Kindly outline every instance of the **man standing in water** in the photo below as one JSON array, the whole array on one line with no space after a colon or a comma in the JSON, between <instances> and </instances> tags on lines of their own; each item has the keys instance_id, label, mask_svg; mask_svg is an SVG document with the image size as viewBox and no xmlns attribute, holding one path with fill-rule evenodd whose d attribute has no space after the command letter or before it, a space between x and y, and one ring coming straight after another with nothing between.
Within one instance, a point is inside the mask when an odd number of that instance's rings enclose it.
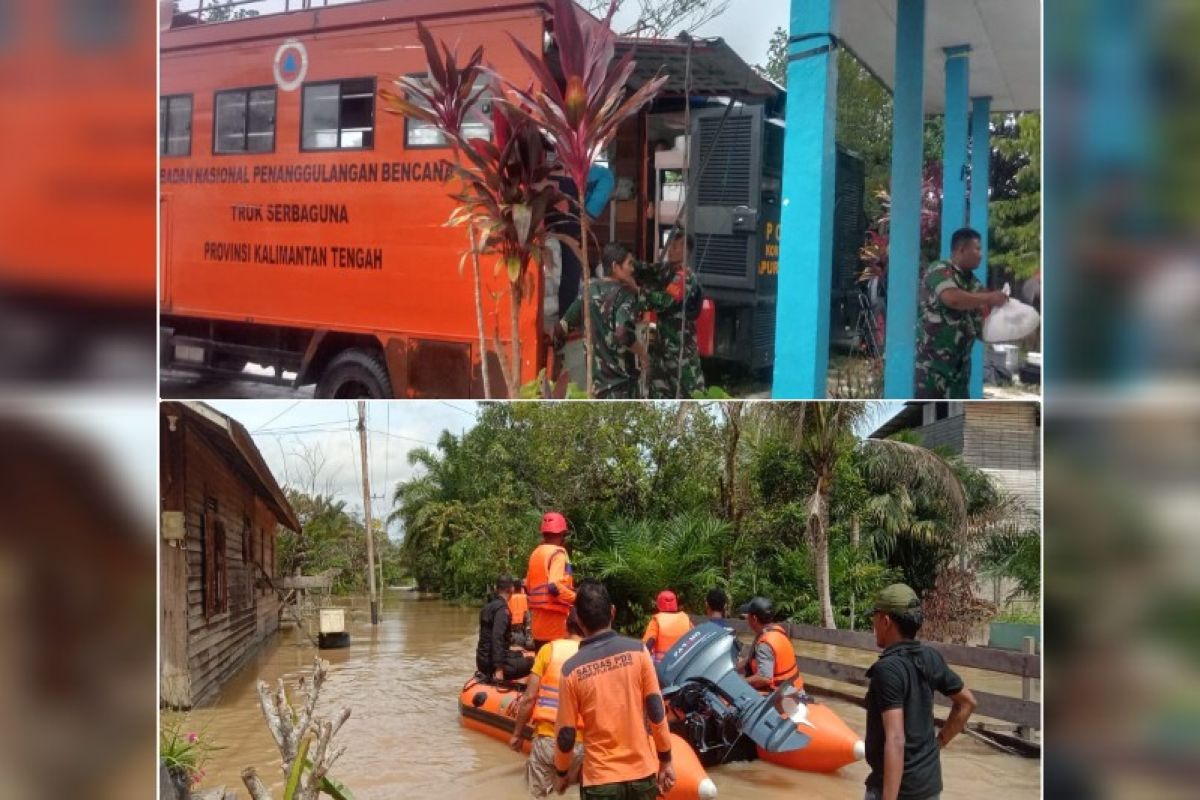
<instances>
[{"instance_id":1,"label":"man standing in water","mask_svg":"<svg viewBox=\"0 0 1200 800\"><path fill-rule=\"evenodd\" d=\"M972 273L982 263L982 239L980 233L970 228L963 228L954 232L951 241L951 260L931 263L924 280L924 296L921 304L916 359L915 392L919 399L964 399L969 397L970 357L974 341L981 335L984 310L1003 305L1009 297L1000 291L988 291Z\"/></svg>"},{"instance_id":2,"label":"man standing in water","mask_svg":"<svg viewBox=\"0 0 1200 800\"><path fill-rule=\"evenodd\" d=\"M555 747L556 793L565 792L579 724L586 730L585 749L580 799L619 798L623 800L654 800L658 794L667 794L677 781L671 758L671 742L662 695L651 657L640 641L619 635L610 628L616 611L603 584L590 580L579 587L575 607L585 636L576 654L565 663L562 674Z\"/></svg>"},{"instance_id":3,"label":"man standing in water","mask_svg":"<svg viewBox=\"0 0 1200 800\"><path fill-rule=\"evenodd\" d=\"M567 616L575 600L571 567L564 544L568 529L565 517L559 512L552 511L544 513L540 529L544 541L531 553L525 581L531 618L530 628L535 652L552 640L565 638L567 634L566 625Z\"/></svg>"},{"instance_id":4,"label":"man standing in water","mask_svg":"<svg viewBox=\"0 0 1200 800\"><path fill-rule=\"evenodd\" d=\"M525 694L518 704L513 734L509 741L510 748L521 753L524 728L531 716L535 724L526 773L528 789L532 797L538 800L548 797L554 787L554 737L560 694L562 670L567 660L577 653L583 633L573 608L567 619L568 636L545 645L537 653ZM567 775L568 784L577 782L583 761L582 726L577 726L575 750Z\"/></svg>"},{"instance_id":5,"label":"man standing in water","mask_svg":"<svg viewBox=\"0 0 1200 800\"><path fill-rule=\"evenodd\" d=\"M894 584L885 588L876 599L872 619L876 643L883 651L878 660L866 673L870 681L866 698L867 720L865 744L866 760L872 770L866 780L865 800L929 800L939 798L942 791L940 752L965 726L977 702L960 677L949 668L939 653L914 639L923 621L920 601L913 590L905 584ZM953 708L939 734L935 730L932 705L934 689L951 699Z\"/></svg>"}]
</instances>

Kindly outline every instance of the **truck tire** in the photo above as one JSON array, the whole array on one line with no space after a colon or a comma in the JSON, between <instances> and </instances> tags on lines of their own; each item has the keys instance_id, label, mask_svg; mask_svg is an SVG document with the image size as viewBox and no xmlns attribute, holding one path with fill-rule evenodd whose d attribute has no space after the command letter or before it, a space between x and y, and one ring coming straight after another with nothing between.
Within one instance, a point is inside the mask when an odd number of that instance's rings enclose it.
<instances>
[{"instance_id":1,"label":"truck tire","mask_svg":"<svg viewBox=\"0 0 1200 800\"><path fill-rule=\"evenodd\" d=\"M378 354L357 347L340 352L326 365L317 384L315 395L316 399L386 399L392 396L391 385L386 367Z\"/></svg>"}]
</instances>

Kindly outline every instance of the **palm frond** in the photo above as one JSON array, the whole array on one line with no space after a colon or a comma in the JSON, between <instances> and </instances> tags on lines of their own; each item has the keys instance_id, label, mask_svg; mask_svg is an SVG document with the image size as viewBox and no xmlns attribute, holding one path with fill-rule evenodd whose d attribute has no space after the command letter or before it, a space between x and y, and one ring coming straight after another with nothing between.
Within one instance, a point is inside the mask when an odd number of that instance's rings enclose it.
<instances>
[{"instance_id":1,"label":"palm frond","mask_svg":"<svg viewBox=\"0 0 1200 800\"><path fill-rule=\"evenodd\" d=\"M946 515L954 537L967 537L967 497L962 484L950 463L932 451L916 445L884 439L867 439L862 442L864 475L869 484L886 487L905 486L910 492L923 498Z\"/></svg>"}]
</instances>

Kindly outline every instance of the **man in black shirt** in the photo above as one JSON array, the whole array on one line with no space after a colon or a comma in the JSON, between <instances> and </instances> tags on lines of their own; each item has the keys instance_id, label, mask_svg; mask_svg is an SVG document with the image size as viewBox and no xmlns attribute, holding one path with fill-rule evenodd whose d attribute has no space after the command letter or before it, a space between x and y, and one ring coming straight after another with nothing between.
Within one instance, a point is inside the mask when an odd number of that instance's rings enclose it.
<instances>
[{"instance_id":1,"label":"man in black shirt","mask_svg":"<svg viewBox=\"0 0 1200 800\"><path fill-rule=\"evenodd\" d=\"M872 620L877 646L884 649L878 660L868 671L866 757L871 772L866 780L865 800L936 800L942 792L940 752L964 727L976 705L974 697L938 652L914 639L922 623L920 600L911 588L903 584L893 584L882 591L875 603ZM936 733L933 716L933 689L952 699L953 707L940 733Z\"/></svg>"},{"instance_id":2,"label":"man in black shirt","mask_svg":"<svg viewBox=\"0 0 1200 800\"><path fill-rule=\"evenodd\" d=\"M511 650L511 615L507 606L516 582L509 576L501 576L496 583L494 596L483 608L480 615L480 628L476 654L476 664L478 673L488 680L514 680L527 676L530 672L533 660L520 652Z\"/></svg>"}]
</instances>

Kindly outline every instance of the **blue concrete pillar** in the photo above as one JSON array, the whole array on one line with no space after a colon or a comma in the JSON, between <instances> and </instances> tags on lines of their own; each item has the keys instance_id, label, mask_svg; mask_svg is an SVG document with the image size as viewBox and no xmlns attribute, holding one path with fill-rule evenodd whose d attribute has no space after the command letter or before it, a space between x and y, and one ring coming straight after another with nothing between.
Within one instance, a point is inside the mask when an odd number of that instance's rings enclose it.
<instances>
[{"instance_id":1,"label":"blue concrete pillar","mask_svg":"<svg viewBox=\"0 0 1200 800\"><path fill-rule=\"evenodd\" d=\"M945 93L942 214L941 219L941 259L948 259L951 254L951 239L954 231L965 226L967 218L966 191L966 170L968 129L969 69L970 46L945 47Z\"/></svg>"},{"instance_id":2,"label":"blue concrete pillar","mask_svg":"<svg viewBox=\"0 0 1200 800\"><path fill-rule=\"evenodd\" d=\"M972 100L971 119L971 171L970 226L982 234L982 262L974 273L986 287L988 279L990 180L990 119L991 97L977 97ZM970 397L976 399L983 398L983 377L985 357L985 344L977 339L973 347L971 358Z\"/></svg>"},{"instance_id":3,"label":"blue concrete pillar","mask_svg":"<svg viewBox=\"0 0 1200 800\"><path fill-rule=\"evenodd\" d=\"M924 84L923 65L925 30L925 0L897 0L896 61L894 92L891 204L884 381L884 397L903 400L913 397L920 252L920 224L924 120L923 97Z\"/></svg>"},{"instance_id":4,"label":"blue concrete pillar","mask_svg":"<svg viewBox=\"0 0 1200 800\"><path fill-rule=\"evenodd\" d=\"M826 395L829 342L834 196L837 53L832 36L836 29L836 0L792 0L788 51L786 123L775 344L773 398L820 398Z\"/></svg>"}]
</instances>

